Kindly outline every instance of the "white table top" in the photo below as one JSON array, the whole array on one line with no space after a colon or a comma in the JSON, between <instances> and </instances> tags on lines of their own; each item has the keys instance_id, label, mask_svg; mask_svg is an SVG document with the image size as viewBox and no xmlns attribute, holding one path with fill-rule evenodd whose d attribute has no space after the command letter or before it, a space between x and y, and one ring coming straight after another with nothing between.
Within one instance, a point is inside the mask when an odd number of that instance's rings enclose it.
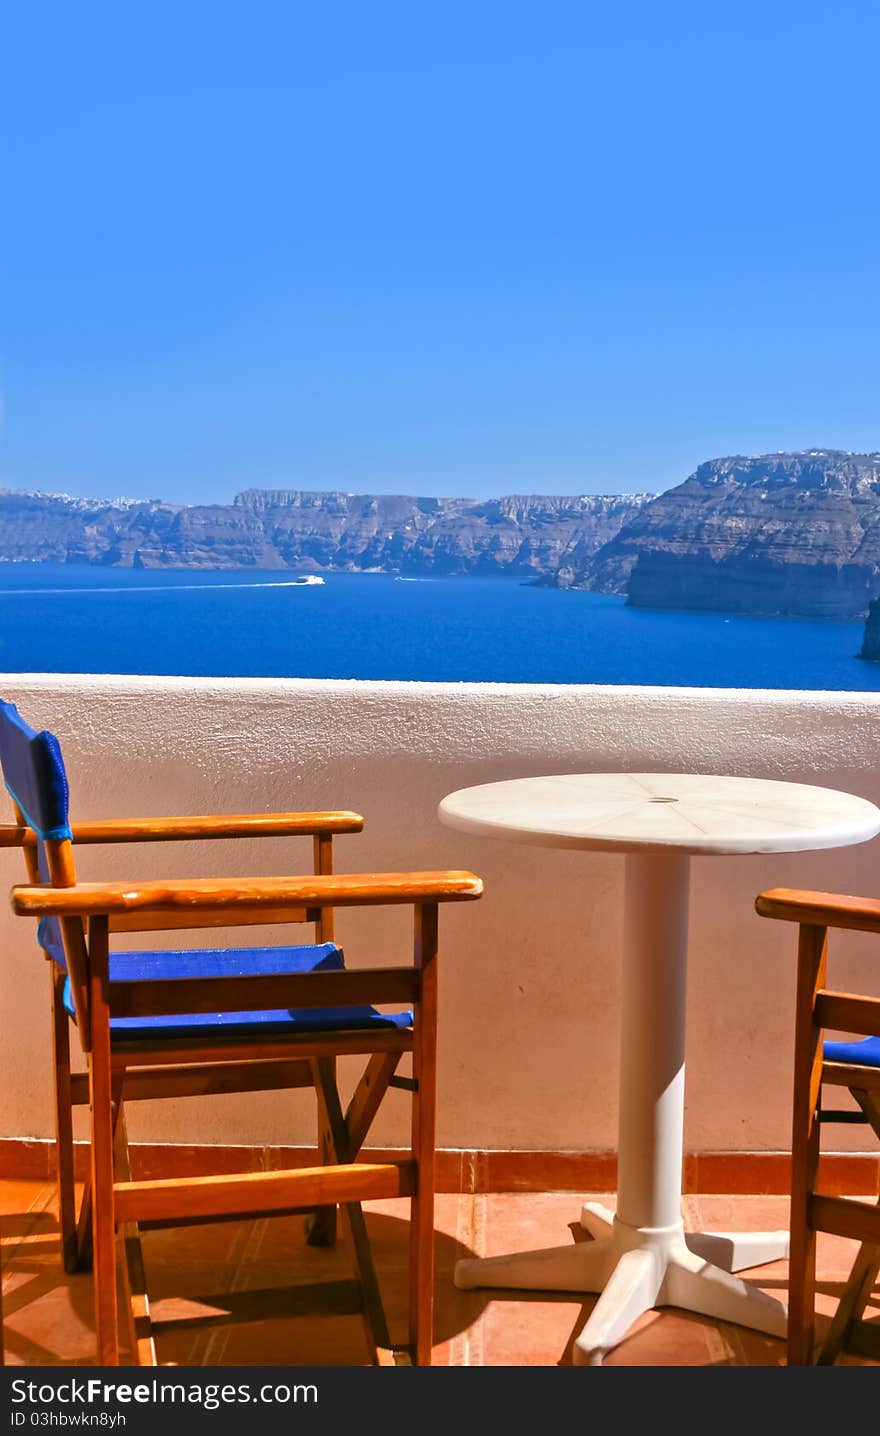
<instances>
[{"instance_id":1,"label":"white table top","mask_svg":"<svg viewBox=\"0 0 880 1436\"><path fill-rule=\"evenodd\" d=\"M620 772L553 775L497 782L463 789L446 796L439 806L440 820L457 829L534 845L616 851L672 851L695 854L749 854L822 849L864 842L880 832L880 808L858 796L822 787L736 776Z\"/></svg>"}]
</instances>

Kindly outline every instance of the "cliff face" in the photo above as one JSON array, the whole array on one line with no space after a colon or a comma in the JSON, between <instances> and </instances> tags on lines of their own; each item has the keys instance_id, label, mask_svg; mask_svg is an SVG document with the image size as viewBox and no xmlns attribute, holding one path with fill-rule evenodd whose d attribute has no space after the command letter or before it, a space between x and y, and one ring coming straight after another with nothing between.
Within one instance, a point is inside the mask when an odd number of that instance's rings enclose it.
<instances>
[{"instance_id":1,"label":"cliff face","mask_svg":"<svg viewBox=\"0 0 880 1436\"><path fill-rule=\"evenodd\" d=\"M559 586L625 593L635 606L840 617L860 616L880 593L880 455L816 451L708 461L679 486L661 495L557 497L512 496L480 503L462 499L253 489L239 494L232 505L184 506L152 502L79 500L63 496L0 491L0 560L47 561L153 568L240 568L356 571L377 570L415 576L507 574Z\"/></svg>"},{"instance_id":2,"label":"cliff face","mask_svg":"<svg viewBox=\"0 0 880 1436\"><path fill-rule=\"evenodd\" d=\"M865 624L862 648L858 655L861 658L870 661L880 661L880 599L871 602L869 606Z\"/></svg>"},{"instance_id":3,"label":"cliff face","mask_svg":"<svg viewBox=\"0 0 880 1436\"><path fill-rule=\"evenodd\" d=\"M575 586L628 594L629 603L637 606L844 617L863 615L871 598L880 593L880 453L862 455L826 450L748 458L725 458L704 463L684 483L646 504L607 545L578 569L572 580Z\"/></svg>"},{"instance_id":4,"label":"cliff face","mask_svg":"<svg viewBox=\"0 0 880 1436\"><path fill-rule=\"evenodd\" d=\"M0 491L0 560L48 561L150 568L284 568L387 571L408 574L509 574L532 578L554 574L562 562L586 563L651 496L509 497L478 504L468 500L285 491L251 490L238 495L232 505L182 506L153 502L78 500L64 496Z\"/></svg>"},{"instance_id":5,"label":"cliff face","mask_svg":"<svg viewBox=\"0 0 880 1436\"><path fill-rule=\"evenodd\" d=\"M526 577L554 574L568 553L581 551L588 559L646 502L647 496L581 497L513 496L476 504L466 500L257 491L238 495L235 508L261 515L267 539L286 565L304 565L341 569L381 569L410 574L489 574L505 572Z\"/></svg>"}]
</instances>

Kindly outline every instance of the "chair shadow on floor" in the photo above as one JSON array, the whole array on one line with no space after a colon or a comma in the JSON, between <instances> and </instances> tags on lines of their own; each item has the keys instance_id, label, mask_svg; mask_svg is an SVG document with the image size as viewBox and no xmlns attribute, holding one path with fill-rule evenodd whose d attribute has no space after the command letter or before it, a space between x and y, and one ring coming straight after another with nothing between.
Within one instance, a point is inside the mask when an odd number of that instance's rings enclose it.
<instances>
[{"instance_id":1,"label":"chair shadow on floor","mask_svg":"<svg viewBox=\"0 0 880 1436\"><path fill-rule=\"evenodd\" d=\"M283 1366L364 1365L369 1360L350 1245L343 1222L335 1249L307 1246L302 1217L276 1217L147 1232L142 1239L157 1329L157 1353L160 1364L188 1366L273 1365ZM6 1215L3 1225L4 1320L7 1364L33 1366L95 1364L95 1333L91 1274L65 1274L60 1261L58 1223L51 1212ZM409 1223L407 1217L367 1211L367 1223L392 1338L404 1342L407 1328ZM457 1291L451 1278L455 1260L475 1254L440 1230L436 1234L435 1348L447 1343L476 1320L490 1293ZM123 1364L132 1364L127 1346L121 1352Z\"/></svg>"},{"instance_id":2,"label":"chair shadow on floor","mask_svg":"<svg viewBox=\"0 0 880 1436\"><path fill-rule=\"evenodd\" d=\"M337 1366L366 1364L368 1357L361 1318L355 1311L351 1256L344 1230L335 1250L308 1247L301 1218L287 1217L217 1224L147 1233L143 1239L156 1312L164 1324L157 1343L160 1363L184 1366ZM95 1337L90 1274L65 1275L60 1264L58 1226L52 1211L6 1214L2 1230L7 1364L31 1366L95 1364ZM522 1350L516 1364L572 1364L572 1347L597 1298L547 1293L456 1289L451 1276L457 1258L477 1255L446 1232L436 1231L435 1364L447 1364L449 1342L474 1329L494 1303L497 1323L504 1323L503 1307L541 1305L534 1318L534 1361ZM785 1343L738 1327L705 1323L697 1316L667 1308L652 1314L619 1345L608 1364L643 1365L784 1365ZM392 1336L406 1331L408 1226L405 1215L368 1211L367 1220ZM784 1268L763 1274L759 1285L785 1298L787 1282ZM819 1282L818 1295L831 1308L843 1288L843 1279ZM547 1330L546 1306L566 1307L566 1313ZM589 1240L578 1224L570 1226L573 1241ZM819 1336L831 1317L822 1314L816 1323ZM880 1305L880 1287L871 1304ZM279 1286L289 1273L290 1287Z\"/></svg>"}]
</instances>

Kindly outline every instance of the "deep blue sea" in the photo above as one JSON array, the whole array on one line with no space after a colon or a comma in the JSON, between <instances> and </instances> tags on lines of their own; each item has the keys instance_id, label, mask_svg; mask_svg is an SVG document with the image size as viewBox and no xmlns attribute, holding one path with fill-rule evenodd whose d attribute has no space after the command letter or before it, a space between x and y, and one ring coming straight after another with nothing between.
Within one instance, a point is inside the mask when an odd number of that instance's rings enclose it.
<instances>
[{"instance_id":1,"label":"deep blue sea","mask_svg":"<svg viewBox=\"0 0 880 1436\"><path fill-rule=\"evenodd\" d=\"M628 608L620 597L536 588L508 578L463 578L404 580L382 574L326 574L323 586L290 586L290 572L152 572L53 565L0 564L0 670L173 675L326 677L466 681L606 683L856 690L880 690L880 666L856 659L862 638L861 622L727 616L707 613L647 611Z\"/></svg>"}]
</instances>

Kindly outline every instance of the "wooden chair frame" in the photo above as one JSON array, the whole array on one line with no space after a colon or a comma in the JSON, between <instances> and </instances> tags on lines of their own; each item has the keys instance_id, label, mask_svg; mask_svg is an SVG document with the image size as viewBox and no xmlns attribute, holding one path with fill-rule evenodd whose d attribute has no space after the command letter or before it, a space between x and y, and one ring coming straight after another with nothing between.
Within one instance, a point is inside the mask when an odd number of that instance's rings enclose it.
<instances>
[{"instance_id":1,"label":"wooden chair frame","mask_svg":"<svg viewBox=\"0 0 880 1436\"><path fill-rule=\"evenodd\" d=\"M365 822L359 813L338 811L272 814L120 819L74 824L73 841L80 846L283 836L311 836L315 873L333 873L333 836L342 833L360 833ZM91 1266L90 1180L88 1176L78 1218L75 1208L73 1127L72 1107L89 1103L86 1074L71 1074L68 1014L63 1002L65 975L50 961L56 1131L56 1167L63 1262L67 1271L74 1272ZM226 1075L212 1062L197 1074L189 1063L184 1071L169 1070L151 1086L143 1073L136 1091L144 1097L203 1095L224 1091L266 1090L303 1083L301 1067L286 1073L282 1066L235 1064ZM39 881L36 857L36 838L15 803L16 827L0 826L0 846L22 846L29 878L33 882ZM69 845L46 843L50 879L62 887L76 880L74 857ZM313 1245L332 1244L335 1237L335 1206L316 1216L309 1240ZM333 911L328 909L307 914L314 923L316 942L333 941ZM167 929L193 927L193 920L181 912L163 924ZM227 919L207 912L198 925L209 927ZM242 913L238 925L254 924L259 915ZM88 1049L88 1030L80 1025L79 1036L84 1051ZM163 1042L155 1057L162 1062L171 1045ZM127 1100L138 1100L130 1080L126 1085ZM130 930L158 930L145 920ZM125 922L119 918L117 930L125 930ZM323 1152L323 1138L319 1129L319 1144ZM259 914L261 923L272 920Z\"/></svg>"},{"instance_id":2,"label":"wooden chair frame","mask_svg":"<svg viewBox=\"0 0 880 1436\"><path fill-rule=\"evenodd\" d=\"M755 903L758 915L799 924L793 1099L788 1354L789 1365L833 1364L843 1348L880 1359L880 1342L876 1326L863 1321L863 1314L880 1271L880 1193L876 1204L824 1194L818 1190L821 1128L827 1123L865 1121L880 1140L880 1068L824 1059L825 1032L880 1035L880 999L835 991L827 986L828 929L845 929L880 933L880 901L825 893L778 889L761 894ZM818 1352L815 1341L816 1232L824 1232L855 1239L861 1243L834 1316ZM822 1109L822 1086L847 1088L857 1104L857 1110Z\"/></svg>"},{"instance_id":3,"label":"wooden chair frame","mask_svg":"<svg viewBox=\"0 0 880 1436\"><path fill-rule=\"evenodd\" d=\"M111 1366L119 1362L116 1268L117 1232L122 1250L131 1338L138 1363L156 1364L154 1334L140 1242L140 1229L270 1214L313 1213L309 1241L319 1246L333 1243L338 1203L343 1209L357 1267L359 1304L373 1361L430 1363L433 1316L433 1229L438 903L479 898L483 886L473 874L456 872L332 875L333 833L361 831L361 815L346 812L129 820L72 825L71 839L45 842L51 886L38 882L35 835L17 811L17 825L0 830L0 846L23 846L30 884L12 888L12 909L21 916L59 918L78 1029L88 1073L70 1073L69 1022L62 1000L64 976L54 963L52 987L61 1250L69 1270L93 1261L98 1361ZM110 933L313 921L318 942L332 941L335 906L411 904L415 915L413 966L251 977L109 981ZM304 1087L313 1086L318 1099L320 1167L226 1176L133 1181L129 1165L124 1103L164 1096ZM77 883L72 844L257 836L308 835L313 839L315 873L304 877L121 883ZM414 1027L258 1037L156 1039L111 1037L111 1017L406 1002L414 1011ZM409 1339L407 1349L392 1351L360 1202L393 1195L411 1198ZM384 1095L394 1085L412 1093L411 1148L406 1160L378 1164L357 1160ZM77 1216L74 1193L72 1107L88 1101L91 1112L90 1179ZM367 1055L367 1066L344 1114L336 1086L335 1057L348 1053ZM406 1051L412 1051L413 1078L395 1076Z\"/></svg>"}]
</instances>

